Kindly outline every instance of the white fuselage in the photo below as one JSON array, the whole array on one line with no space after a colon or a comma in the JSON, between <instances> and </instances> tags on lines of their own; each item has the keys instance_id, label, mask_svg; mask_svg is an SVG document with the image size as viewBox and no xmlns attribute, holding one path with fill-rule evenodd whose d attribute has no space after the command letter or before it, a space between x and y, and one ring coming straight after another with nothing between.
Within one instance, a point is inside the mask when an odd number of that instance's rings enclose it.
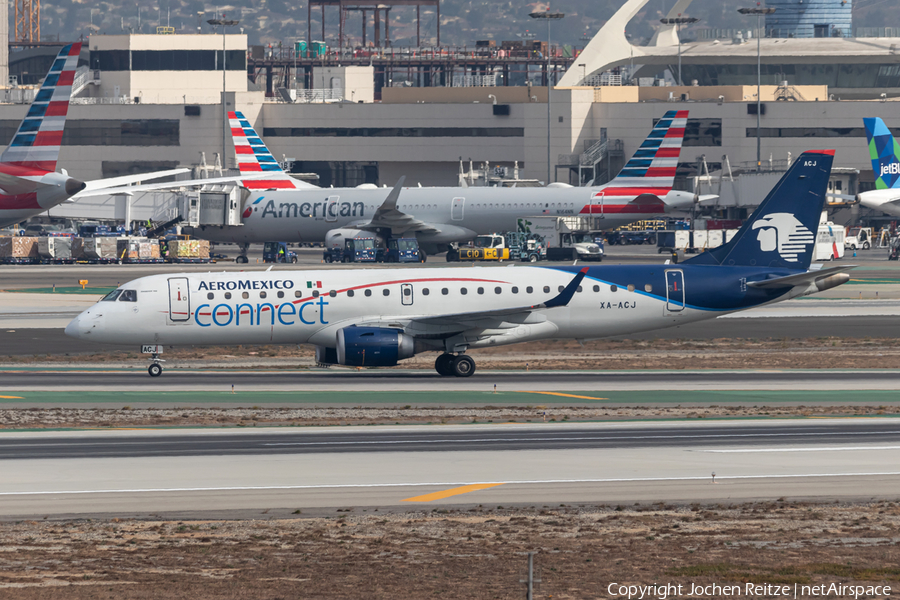
<instances>
[{"instance_id":1,"label":"white fuselage","mask_svg":"<svg viewBox=\"0 0 900 600\"><path fill-rule=\"evenodd\" d=\"M392 235L415 233L420 241L442 244L472 239L475 235L517 230L517 218L536 216L597 216L601 229L611 229L637 220L664 217L668 211L683 209L690 206L694 196L685 192L671 191L664 197L665 203L647 204L630 203L633 197L615 197L598 194L601 188L557 187L529 188L460 187L404 188L400 193L396 208L417 223L392 228ZM309 189L261 191L252 191L243 210L242 226L206 226L195 229L194 236L215 241L245 243L258 243L267 241L306 242L321 242L331 229L368 225L391 190L386 188Z\"/></svg>"},{"instance_id":2,"label":"white fuselage","mask_svg":"<svg viewBox=\"0 0 900 600\"><path fill-rule=\"evenodd\" d=\"M407 326L406 332L425 338L439 338L450 326L415 322L433 316L529 307L553 299L574 278L572 273L549 268L517 266L416 269L378 269L256 272L162 275L143 277L121 287L136 291L136 302L101 301L85 311L67 327L66 334L85 340L114 344L207 345L289 343L335 347L337 331L350 325ZM567 306L524 313L500 318L490 317L467 329L465 345L472 348L550 338L597 338L676 325L721 315L727 310L699 310L688 306L672 307L665 299L664 266L655 269L659 281L654 294L644 291L644 283L633 290L588 276Z\"/></svg>"},{"instance_id":3,"label":"white fuselage","mask_svg":"<svg viewBox=\"0 0 900 600\"><path fill-rule=\"evenodd\" d=\"M859 194L859 200L862 205L872 209L879 210L890 215L896 216L900 216L900 205L896 201L900 200L900 189L882 189L880 190L873 190L865 192Z\"/></svg>"}]
</instances>

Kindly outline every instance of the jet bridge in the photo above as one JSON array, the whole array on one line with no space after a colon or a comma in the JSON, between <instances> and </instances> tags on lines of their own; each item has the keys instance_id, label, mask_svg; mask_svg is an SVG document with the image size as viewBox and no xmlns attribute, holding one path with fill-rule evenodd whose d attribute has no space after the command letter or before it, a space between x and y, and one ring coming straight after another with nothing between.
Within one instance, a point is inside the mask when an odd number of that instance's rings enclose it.
<instances>
[{"instance_id":1,"label":"jet bridge","mask_svg":"<svg viewBox=\"0 0 900 600\"><path fill-rule=\"evenodd\" d=\"M183 191L178 193L179 214L184 220L182 224L186 226L196 227L203 226L239 226L243 224L241 217L243 206L250 194L248 189L238 186L213 186L197 191Z\"/></svg>"}]
</instances>

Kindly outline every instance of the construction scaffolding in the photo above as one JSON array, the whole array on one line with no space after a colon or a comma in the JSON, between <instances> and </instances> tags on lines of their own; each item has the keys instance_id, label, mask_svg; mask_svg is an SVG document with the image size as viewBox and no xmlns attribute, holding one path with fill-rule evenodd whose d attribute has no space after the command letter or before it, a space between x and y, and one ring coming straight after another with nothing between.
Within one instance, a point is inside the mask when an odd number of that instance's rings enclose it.
<instances>
[{"instance_id":1,"label":"construction scaffolding","mask_svg":"<svg viewBox=\"0 0 900 600\"><path fill-rule=\"evenodd\" d=\"M41 38L40 26L41 8L40 0L15 0L14 15L15 30L13 38L15 42L22 42L29 43L40 42Z\"/></svg>"},{"instance_id":2,"label":"construction scaffolding","mask_svg":"<svg viewBox=\"0 0 900 600\"><path fill-rule=\"evenodd\" d=\"M421 47L421 6L434 6L436 11L436 46L440 46L440 0L310 0L308 4L308 42L312 42L312 12L313 6L318 6L321 10L322 41L326 40L326 27L325 10L327 6L333 6L339 8L339 21L338 46L344 48L344 30L348 15L352 12L360 12L362 16L362 45L366 46L368 19L369 13L373 14L374 24L374 47L391 47L389 11L395 6L416 6L416 45ZM383 36L382 33L382 16L383 18Z\"/></svg>"}]
</instances>

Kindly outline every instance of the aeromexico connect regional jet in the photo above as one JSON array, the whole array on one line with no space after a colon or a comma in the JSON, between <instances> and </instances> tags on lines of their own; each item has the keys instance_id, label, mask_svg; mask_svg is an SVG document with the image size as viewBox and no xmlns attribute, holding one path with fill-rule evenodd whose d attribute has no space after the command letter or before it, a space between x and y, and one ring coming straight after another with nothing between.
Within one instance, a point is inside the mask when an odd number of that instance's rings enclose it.
<instances>
[{"instance_id":1,"label":"aeromexico connect regional jet","mask_svg":"<svg viewBox=\"0 0 900 600\"><path fill-rule=\"evenodd\" d=\"M292 270L146 276L121 286L73 320L64 331L82 340L139 346L154 357L148 372L154 377L162 373L158 355L164 345L314 344L318 363L360 366L391 366L420 352L439 352L434 368L442 375L471 376L476 367L467 350L550 338L591 339L680 325L810 294L846 283L850 266L809 270L834 155L834 150L804 152L729 243L677 265L535 267L531 266L389 269Z\"/></svg>"},{"instance_id":2,"label":"aeromexico connect regional jet","mask_svg":"<svg viewBox=\"0 0 900 600\"><path fill-rule=\"evenodd\" d=\"M879 210L891 215L900 216L900 145L895 141L894 137L881 118L864 118L869 151L875 177L876 189L858 194L861 205L874 209Z\"/></svg>"},{"instance_id":3,"label":"aeromexico connect regional jet","mask_svg":"<svg viewBox=\"0 0 900 600\"><path fill-rule=\"evenodd\" d=\"M192 233L203 239L243 244L245 251L237 260L246 263L246 244L274 240L293 242L318 242L327 238L329 231L344 228L343 235L352 236L362 231L394 236L414 235L429 254L441 251L450 243L471 240L475 235L515 229L517 218L524 216L591 215L602 217L603 229L614 228L637 220L662 217L671 211L689 208L694 200L694 194L672 189L689 111L669 111L659 120L633 157L613 180L603 186L577 187L557 182L545 187L504 188L486 187L409 187L392 191L369 184L353 188L320 188L299 182L284 172L246 118L239 112L229 112L238 165L242 174L258 177L243 183L250 193L243 208L242 226L202 226Z\"/></svg>"},{"instance_id":4,"label":"aeromexico connect regional jet","mask_svg":"<svg viewBox=\"0 0 900 600\"><path fill-rule=\"evenodd\" d=\"M57 56L10 144L0 156L0 227L18 223L58 205L77 194L143 180L153 179L188 172L190 169L177 169L147 174L119 177L85 183L69 176L65 171L55 172L64 130L71 93L82 43L74 43L63 47Z\"/></svg>"}]
</instances>

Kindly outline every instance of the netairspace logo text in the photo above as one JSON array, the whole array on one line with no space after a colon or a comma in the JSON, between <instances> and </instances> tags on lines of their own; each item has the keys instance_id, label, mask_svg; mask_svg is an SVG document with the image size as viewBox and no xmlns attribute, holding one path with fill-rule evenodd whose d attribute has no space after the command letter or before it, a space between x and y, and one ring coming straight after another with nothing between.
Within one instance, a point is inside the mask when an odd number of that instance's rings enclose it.
<instances>
[{"instance_id":1,"label":"netairspace logo text","mask_svg":"<svg viewBox=\"0 0 900 600\"><path fill-rule=\"evenodd\" d=\"M699 584L660 584L646 585L620 584L615 582L608 585L607 592L611 597L624 598L631 600L666 600L667 598L685 596L718 598L771 596L789 598L829 597L834 598L854 598L878 596L890 597L891 593L891 586L868 586L833 583L814 585L777 585L765 583L746 583L742 585Z\"/></svg>"}]
</instances>

